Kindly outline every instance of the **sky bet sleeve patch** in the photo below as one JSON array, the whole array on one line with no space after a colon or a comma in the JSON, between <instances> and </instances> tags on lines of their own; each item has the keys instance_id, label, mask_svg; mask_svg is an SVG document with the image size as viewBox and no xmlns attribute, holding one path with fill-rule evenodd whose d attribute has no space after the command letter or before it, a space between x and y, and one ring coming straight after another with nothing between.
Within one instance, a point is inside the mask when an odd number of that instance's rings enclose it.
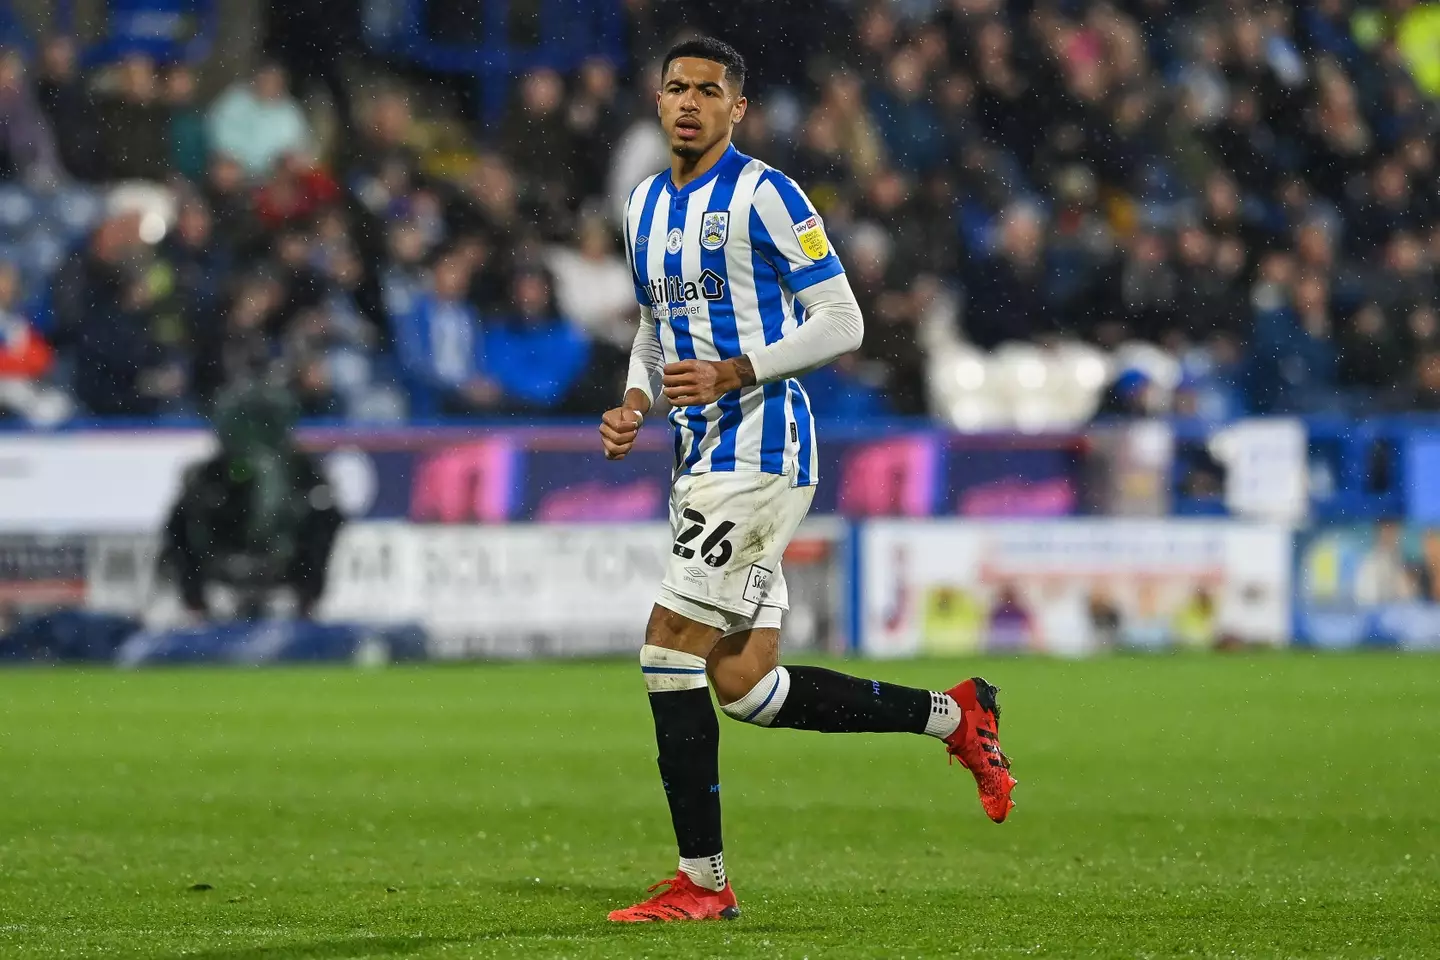
<instances>
[{"instance_id":1,"label":"sky bet sleeve patch","mask_svg":"<svg viewBox=\"0 0 1440 960\"><path fill-rule=\"evenodd\" d=\"M819 217L814 214L805 220L794 224L792 227L803 251L811 260L818 261L824 259L829 252L828 241Z\"/></svg>"}]
</instances>

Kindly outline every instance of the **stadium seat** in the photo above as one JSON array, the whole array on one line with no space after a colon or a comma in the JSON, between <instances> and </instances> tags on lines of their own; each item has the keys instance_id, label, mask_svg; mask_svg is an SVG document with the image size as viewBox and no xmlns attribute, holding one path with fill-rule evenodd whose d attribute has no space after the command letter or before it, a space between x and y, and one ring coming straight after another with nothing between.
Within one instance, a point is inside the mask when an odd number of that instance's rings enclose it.
<instances>
[{"instance_id":1,"label":"stadium seat","mask_svg":"<svg viewBox=\"0 0 1440 960\"><path fill-rule=\"evenodd\" d=\"M11 241L19 239L31 226L37 215L37 205L30 191L21 186L12 184L0 185L0 239Z\"/></svg>"},{"instance_id":2,"label":"stadium seat","mask_svg":"<svg viewBox=\"0 0 1440 960\"><path fill-rule=\"evenodd\" d=\"M979 432L1000 428L1006 424L1003 401L996 395L991 383L986 355L966 345L954 344L932 351L928 365L927 378L932 409L940 413L955 428L968 432Z\"/></svg>"},{"instance_id":3,"label":"stadium seat","mask_svg":"<svg viewBox=\"0 0 1440 960\"><path fill-rule=\"evenodd\" d=\"M1064 424L1078 426L1090 420L1098 409L1105 387L1111 376L1112 359L1103 351L1085 343L1071 341L1058 344L1053 348L1051 356L1052 386L1061 409Z\"/></svg>"},{"instance_id":4,"label":"stadium seat","mask_svg":"<svg viewBox=\"0 0 1440 960\"><path fill-rule=\"evenodd\" d=\"M38 225L22 238L19 265L28 283L42 282L59 268L69 251L69 239L44 225Z\"/></svg>"},{"instance_id":5,"label":"stadium seat","mask_svg":"<svg viewBox=\"0 0 1440 960\"><path fill-rule=\"evenodd\" d=\"M73 239L88 232L98 223L103 213L103 204L91 189L77 186L67 186L57 190L47 201L47 217L58 225L66 236Z\"/></svg>"},{"instance_id":6,"label":"stadium seat","mask_svg":"<svg viewBox=\"0 0 1440 960\"><path fill-rule=\"evenodd\" d=\"M1011 341L999 345L991 356L988 366L995 392L1009 415L1010 425L1026 432L1039 432L1054 426L1056 405L1052 395L1052 370L1046 352L1034 344Z\"/></svg>"}]
</instances>

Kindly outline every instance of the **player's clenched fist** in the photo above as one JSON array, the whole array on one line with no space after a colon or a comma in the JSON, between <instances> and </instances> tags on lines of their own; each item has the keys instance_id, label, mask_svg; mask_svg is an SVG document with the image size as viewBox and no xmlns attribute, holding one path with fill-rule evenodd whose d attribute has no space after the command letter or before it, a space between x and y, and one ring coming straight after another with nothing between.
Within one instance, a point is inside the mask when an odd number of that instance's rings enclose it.
<instances>
[{"instance_id":1,"label":"player's clenched fist","mask_svg":"<svg viewBox=\"0 0 1440 960\"><path fill-rule=\"evenodd\" d=\"M638 411L625 407L617 407L609 410L604 413L600 427L603 447L607 459L614 460L623 459L633 446L643 419Z\"/></svg>"}]
</instances>

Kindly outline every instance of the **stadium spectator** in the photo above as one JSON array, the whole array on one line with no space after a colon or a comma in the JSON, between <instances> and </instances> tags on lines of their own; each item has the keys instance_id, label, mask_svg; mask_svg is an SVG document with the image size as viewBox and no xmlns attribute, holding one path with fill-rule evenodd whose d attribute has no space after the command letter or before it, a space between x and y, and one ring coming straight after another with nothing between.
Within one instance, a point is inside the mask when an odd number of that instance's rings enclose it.
<instances>
[{"instance_id":1,"label":"stadium spectator","mask_svg":"<svg viewBox=\"0 0 1440 960\"><path fill-rule=\"evenodd\" d=\"M114 90L99 101L100 152L98 172L104 180L165 180L170 168L170 111L163 99L163 91L155 63L147 56L133 52L116 67L113 78Z\"/></svg>"},{"instance_id":2,"label":"stadium spectator","mask_svg":"<svg viewBox=\"0 0 1440 960\"><path fill-rule=\"evenodd\" d=\"M15 415L26 420L35 420L43 394L37 387L55 363L53 351L20 308L20 279L18 270L11 264L0 262L0 422Z\"/></svg>"},{"instance_id":3,"label":"stadium spectator","mask_svg":"<svg viewBox=\"0 0 1440 960\"><path fill-rule=\"evenodd\" d=\"M828 367L815 371L803 378L803 384L815 414L843 422L890 415L892 411L885 394L874 382L875 377L863 360L852 356L844 358Z\"/></svg>"},{"instance_id":4,"label":"stadium spectator","mask_svg":"<svg viewBox=\"0 0 1440 960\"><path fill-rule=\"evenodd\" d=\"M0 51L0 178L18 177L36 184L51 181L58 171L56 148L45 116L30 90L23 60L16 51Z\"/></svg>"},{"instance_id":5,"label":"stadium spectator","mask_svg":"<svg viewBox=\"0 0 1440 960\"><path fill-rule=\"evenodd\" d=\"M336 417L367 421L399 419L395 401L377 381L377 371L372 356L380 334L360 308L359 290L363 279L363 267L356 252L341 238L323 257L321 267L323 294L316 304L299 312L287 333L284 362L292 373L304 415Z\"/></svg>"},{"instance_id":6,"label":"stadium spectator","mask_svg":"<svg viewBox=\"0 0 1440 960\"><path fill-rule=\"evenodd\" d=\"M664 137L653 121L653 91L659 88L659 62L645 61L647 65L640 78L637 91L635 115L611 150L609 167L606 177L606 211L617 225L622 221L624 203L634 185L668 163L668 147ZM642 91L652 91L648 96Z\"/></svg>"},{"instance_id":7,"label":"stadium spectator","mask_svg":"<svg viewBox=\"0 0 1440 960\"><path fill-rule=\"evenodd\" d=\"M903 4L827 5L824 36L804 46L774 43L757 52L749 115L736 132L740 146L796 175L818 207L873 325L865 354L811 379L855 410L925 412L935 316L983 351L1007 340L1089 340L1109 350L1139 338L1163 345L1185 369L1185 406L1236 381L1258 410L1395 409L1440 402L1427 334L1440 276L1440 109L1429 90L1426 46L1433 4L1357 5L1335 0L1289 8L1242 3L1194 10L1157 2L1016 4L993 0L908 0ZM614 354L637 317L617 245L620 197L669 156L652 119L657 50L683 25L671 4L629 0L630 76L603 58L517 77L506 115L471 142L446 108L447 93L420 75L378 79L376 96L358 97L337 69L355 24L332 24L314 63L333 100L366 105L358 124L325 153L278 67L264 66L201 112L195 94L201 64L156 65L140 55L83 71L72 39L54 35L41 44L31 92L18 51L0 60L0 152L14 169L0 226L8 255L46 296L36 316L61 359L56 375L91 393L75 334L101 314L140 319L163 367L195 374L179 395L150 398L164 409L195 409L238 374L210 341L236 317L236 293L266 279L280 297L237 351L304 394L305 410L352 417L376 408L390 368L411 369L395 342L427 292L426 268L455 255L469 277L455 304L495 329L515 327L517 279L545 269L555 277L558 315L584 332L590 351L576 397L624 365ZM96 209L117 176L173 182L178 222L158 246L95 224ZM294 23L272 17L273 50L310 72ZM368 334L341 338L345 363L335 366L334 318L355 310ZM99 187L35 193L24 180L50 180L49 170ZM341 281L321 263L343 248L360 266ZM135 275L148 277L148 306L121 308ZM450 392L457 409L509 409L518 396L474 406ZM1309 295L1324 276L1324 310Z\"/></svg>"},{"instance_id":8,"label":"stadium spectator","mask_svg":"<svg viewBox=\"0 0 1440 960\"><path fill-rule=\"evenodd\" d=\"M346 145L346 163L345 180L349 190L371 216L384 220L403 213L406 198L418 183L420 159L410 142L414 127L414 119L408 98L398 91L388 90L381 93L366 112L361 126L351 143Z\"/></svg>"},{"instance_id":9,"label":"stadium spectator","mask_svg":"<svg viewBox=\"0 0 1440 960\"><path fill-rule=\"evenodd\" d=\"M207 316L202 316L196 324L192 379L196 398L202 411L210 411L216 398L227 385L263 379L276 352L266 332L283 305L285 297L285 287L271 272L256 271L237 280L229 297Z\"/></svg>"},{"instance_id":10,"label":"stadium spectator","mask_svg":"<svg viewBox=\"0 0 1440 960\"><path fill-rule=\"evenodd\" d=\"M188 197L181 201L174 229L169 231L157 250L157 261L165 272L167 286L172 288L180 329L177 340L191 341L200 316L206 316L215 309L233 266L230 253L216 237L212 215L204 201L197 197Z\"/></svg>"},{"instance_id":11,"label":"stadium spectator","mask_svg":"<svg viewBox=\"0 0 1440 960\"><path fill-rule=\"evenodd\" d=\"M523 187L510 163L501 157L491 154L479 158L465 182L463 194L444 220L431 217L429 223L424 222L429 211L414 211L411 216L429 233L432 244L442 242L446 229L463 234L476 234L482 236L497 248L509 251L519 245L522 235L528 232L528 214L535 212L522 203Z\"/></svg>"},{"instance_id":12,"label":"stadium spectator","mask_svg":"<svg viewBox=\"0 0 1440 960\"><path fill-rule=\"evenodd\" d=\"M1386 309L1402 315L1422 306L1435 303L1437 291L1435 270L1427 260L1424 249L1414 233L1401 231L1391 235L1382 252L1383 258L1372 281L1376 297Z\"/></svg>"},{"instance_id":13,"label":"stadium spectator","mask_svg":"<svg viewBox=\"0 0 1440 960\"><path fill-rule=\"evenodd\" d=\"M1411 191L1411 203L1416 211L1419 222L1428 226L1440 225L1440 178L1433 143L1425 137L1411 135L1406 138L1396 152L1402 161Z\"/></svg>"},{"instance_id":14,"label":"stadium spectator","mask_svg":"<svg viewBox=\"0 0 1440 960\"><path fill-rule=\"evenodd\" d=\"M424 291L426 280L424 266L428 248L424 235L415 225L407 223L396 223L387 232L387 246L385 263L379 281L384 310L391 319L410 313L417 299Z\"/></svg>"},{"instance_id":15,"label":"stadium spectator","mask_svg":"<svg viewBox=\"0 0 1440 960\"><path fill-rule=\"evenodd\" d=\"M1245 329L1246 306L1243 285L1245 262L1244 248L1238 240L1219 240L1198 225L1192 224L1180 229L1177 245L1177 282L1175 306L1183 337L1189 343L1208 343L1218 336L1233 338Z\"/></svg>"},{"instance_id":16,"label":"stadium spectator","mask_svg":"<svg viewBox=\"0 0 1440 960\"><path fill-rule=\"evenodd\" d=\"M1291 257L1273 253L1262 266L1262 282L1254 297L1256 309L1248 375L1249 398L1254 410L1264 413L1290 413L1331 410L1336 404L1336 374L1337 358L1332 336L1328 302L1328 286L1323 277L1308 275L1292 281L1287 276L1294 266Z\"/></svg>"},{"instance_id":17,"label":"stadium spectator","mask_svg":"<svg viewBox=\"0 0 1440 960\"><path fill-rule=\"evenodd\" d=\"M155 309L154 291L143 276L121 275L117 298L85 311L76 336L75 363L85 373L75 381L77 399L96 416L140 418L178 411L187 386L184 370L152 335Z\"/></svg>"},{"instance_id":18,"label":"stadium spectator","mask_svg":"<svg viewBox=\"0 0 1440 960\"><path fill-rule=\"evenodd\" d=\"M892 56L887 65L885 83L872 94L871 108L878 121L889 154L900 168L915 174L923 174L935 168L943 158L946 146L938 114L927 92L925 66L920 53L912 49L902 49Z\"/></svg>"},{"instance_id":19,"label":"stadium spectator","mask_svg":"<svg viewBox=\"0 0 1440 960\"><path fill-rule=\"evenodd\" d=\"M1403 341L1396 334L1393 323L1385 311L1376 303L1367 303L1355 312L1338 340L1339 359L1338 382L1349 391L1352 405L1359 411L1382 409L1395 403L1397 386L1407 380L1407 354Z\"/></svg>"},{"instance_id":20,"label":"stadium spectator","mask_svg":"<svg viewBox=\"0 0 1440 960\"><path fill-rule=\"evenodd\" d=\"M855 182L866 182L882 168L884 161L883 144L874 122L865 108L861 82L854 73L842 70L831 75L822 86L818 109L834 123L840 152L844 157Z\"/></svg>"},{"instance_id":21,"label":"stadium spectator","mask_svg":"<svg viewBox=\"0 0 1440 960\"><path fill-rule=\"evenodd\" d=\"M1182 321L1177 311L1179 295L1179 279L1170 261L1170 254L1165 239L1155 232L1145 231L1135 235L1128 246L1120 271L1120 290L1121 310L1126 319L1126 336L1154 342L1170 341L1177 332L1177 324Z\"/></svg>"},{"instance_id":22,"label":"stadium spectator","mask_svg":"<svg viewBox=\"0 0 1440 960\"><path fill-rule=\"evenodd\" d=\"M558 72L542 68L531 72L520 80L518 102L507 118L501 133L505 156L512 167L525 181L527 190L547 215L542 222L552 224L563 222L568 214L572 189L570 181L580 144L573 140L564 109L565 84Z\"/></svg>"},{"instance_id":23,"label":"stadium spectator","mask_svg":"<svg viewBox=\"0 0 1440 960\"><path fill-rule=\"evenodd\" d=\"M842 149L836 122L820 108L816 108L805 121L799 142L790 162L791 176L807 184L807 193L823 216L833 211L850 182L851 172L847 157Z\"/></svg>"},{"instance_id":24,"label":"stadium spectator","mask_svg":"<svg viewBox=\"0 0 1440 960\"><path fill-rule=\"evenodd\" d=\"M608 60L593 58L583 64L576 79L575 88L566 107L565 122L569 141L575 145L572 173L574 198L592 198L602 196L612 148L623 132L627 112L623 103L615 66Z\"/></svg>"},{"instance_id":25,"label":"stadium spectator","mask_svg":"<svg viewBox=\"0 0 1440 960\"><path fill-rule=\"evenodd\" d=\"M1047 296L1049 275L1043 214L1037 206L1021 203L1012 206L1001 215L995 255L972 262L965 284L967 293L965 327L968 338L977 345L989 349L1004 341L1029 339L1051 333L1055 326Z\"/></svg>"},{"instance_id":26,"label":"stadium spectator","mask_svg":"<svg viewBox=\"0 0 1440 960\"><path fill-rule=\"evenodd\" d=\"M139 218L133 215L108 217L97 226L82 245L68 256L53 276L50 287L51 335L56 346L66 350L77 340L91 313L117 309L127 267L139 243Z\"/></svg>"},{"instance_id":27,"label":"stadium spectator","mask_svg":"<svg viewBox=\"0 0 1440 960\"><path fill-rule=\"evenodd\" d=\"M258 181L266 178L283 158L289 155L311 156L313 149L309 122L300 106L289 94L285 72L276 63L262 64L249 81L240 81L230 86L211 107L207 119L207 127L212 150L238 162L247 177Z\"/></svg>"},{"instance_id":28,"label":"stadium spectator","mask_svg":"<svg viewBox=\"0 0 1440 960\"><path fill-rule=\"evenodd\" d=\"M216 235L221 244L234 252L253 252L254 247L262 245L261 228L253 208L252 198L243 169L237 161L219 154L213 154L208 163L204 180L199 186L199 191L211 211Z\"/></svg>"},{"instance_id":29,"label":"stadium spectator","mask_svg":"<svg viewBox=\"0 0 1440 960\"><path fill-rule=\"evenodd\" d=\"M466 299L472 264L464 257L453 252L439 258L431 272L428 290L413 298L409 311L393 317L398 357L410 396L412 414L423 416L490 412L498 408L504 398L501 388L486 365L485 341L479 313Z\"/></svg>"},{"instance_id":30,"label":"stadium spectator","mask_svg":"<svg viewBox=\"0 0 1440 960\"><path fill-rule=\"evenodd\" d=\"M556 301L561 315L574 321L591 335L628 352L634 337L638 314L634 283L628 264L617 252L615 239L605 220L594 213L580 218L575 246L557 244L546 248L545 264L555 278Z\"/></svg>"},{"instance_id":31,"label":"stadium spectator","mask_svg":"<svg viewBox=\"0 0 1440 960\"><path fill-rule=\"evenodd\" d=\"M324 168L311 159L296 152L284 156L271 168L271 176L255 193L253 202L255 214L262 228L268 231L276 231L311 221L341 198L341 188Z\"/></svg>"},{"instance_id":32,"label":"stadium spectator","mask_svg":"<svg viewBox=\"0 0 1440 960\"><path fill-rule=\"evenodd\" d=\"M528 270L515 275L511 297L514 312L487 325L485 340L486 363L503 393L508 408L529 411L543 411L559 408L581 382L591 351L591 344L576 327L560 316L555 307L549 280L541 271ZM601 393L595 401L577 404L577 412L591 408L605 396L614 397L614 386L608 384L610 391Z\"/></svg>"},{"instance_id":33,"label":"stadium spectator","mask_svg":"<svg viewBox=\"0 0 1440 960\"><path fill-rule=\"evenodd\" d=\"M57 35L44 40L36 81L36 93L40 107L44 111L55 137L60 162L70 175L86 182L100 178L99 122L95 100L78 66L75 42L69 36Z\"/></svg>"},{"instance_id":34,"label":"stadium spectator","mask_svg":"<svg viewBox=\"0 0 1440 960\"><path fill-rule=\"evenodd\" d=\"M1429 412L1440 412L1440 316L1434 306L1427 305L1414 309L1408 319L1409 339L1415 358L1411 382L1413 393L1413 404L1416 409Z\"/></svg>"},{"instance_id":35,"label":"stadium spectator","mask_svg":"<svg viewBox=\"0 0 1440 960\"><path fill-rule=\"evenodd\" d=\"M209 148L205 126L205 115L199 104L196 75L189 65L181 63L170 66L165 78L163 95L169 116L167 137L170 168L190 182L197 182L204 178Z\"/></svg>"},{"instance_id":36,"label":"stadium spectator","mask_svg":"<svg viewBox=\"0 0 1440 960\"><path fill-rule=\"evenodd\" d=\"M915 293L889 288L874 301L864 347L861 353L862 359L870 361L868 371L855 373L880 387L885 400L877 404L878 411L908 416L922 416L926 411L924 365L924 357L917 334L920 312Z\"/></svg>"},{"instance_id":37,"label":"stadium spectator","mask_svg":"<svg viewBox=\"0 0 1440 960\"><path fill-rule=\"evenodd\" d=\"M753 102L747 110L745 123L736 129L735 146L743 152L771 164L788 164L788 159L793 149L793 144L789 136L781 133L772 119L772 110L764 104Z\"/></svg>"}]
</instances>

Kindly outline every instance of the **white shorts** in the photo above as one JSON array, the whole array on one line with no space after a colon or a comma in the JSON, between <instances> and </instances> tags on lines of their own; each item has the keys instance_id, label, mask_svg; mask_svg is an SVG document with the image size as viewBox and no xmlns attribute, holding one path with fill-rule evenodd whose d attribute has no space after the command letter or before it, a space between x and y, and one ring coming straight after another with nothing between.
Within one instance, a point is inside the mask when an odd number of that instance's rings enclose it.
<instances>
[{"instance_id":1,"label":"white shorts","mask_svg":"<svg viewBox=\"0 0 1440 960\"><path fill-rule=\"evenodd\" d=\"M673 484L670 505L672 546L658 604L695 621L718 628L727 635L755 628L779 628L783 611L788 609L788 597L780 560L809 509L815 492L813 486L796 487L791 476L752 472L717 472L682 475Z\"/></svg>"}]
</instances>

